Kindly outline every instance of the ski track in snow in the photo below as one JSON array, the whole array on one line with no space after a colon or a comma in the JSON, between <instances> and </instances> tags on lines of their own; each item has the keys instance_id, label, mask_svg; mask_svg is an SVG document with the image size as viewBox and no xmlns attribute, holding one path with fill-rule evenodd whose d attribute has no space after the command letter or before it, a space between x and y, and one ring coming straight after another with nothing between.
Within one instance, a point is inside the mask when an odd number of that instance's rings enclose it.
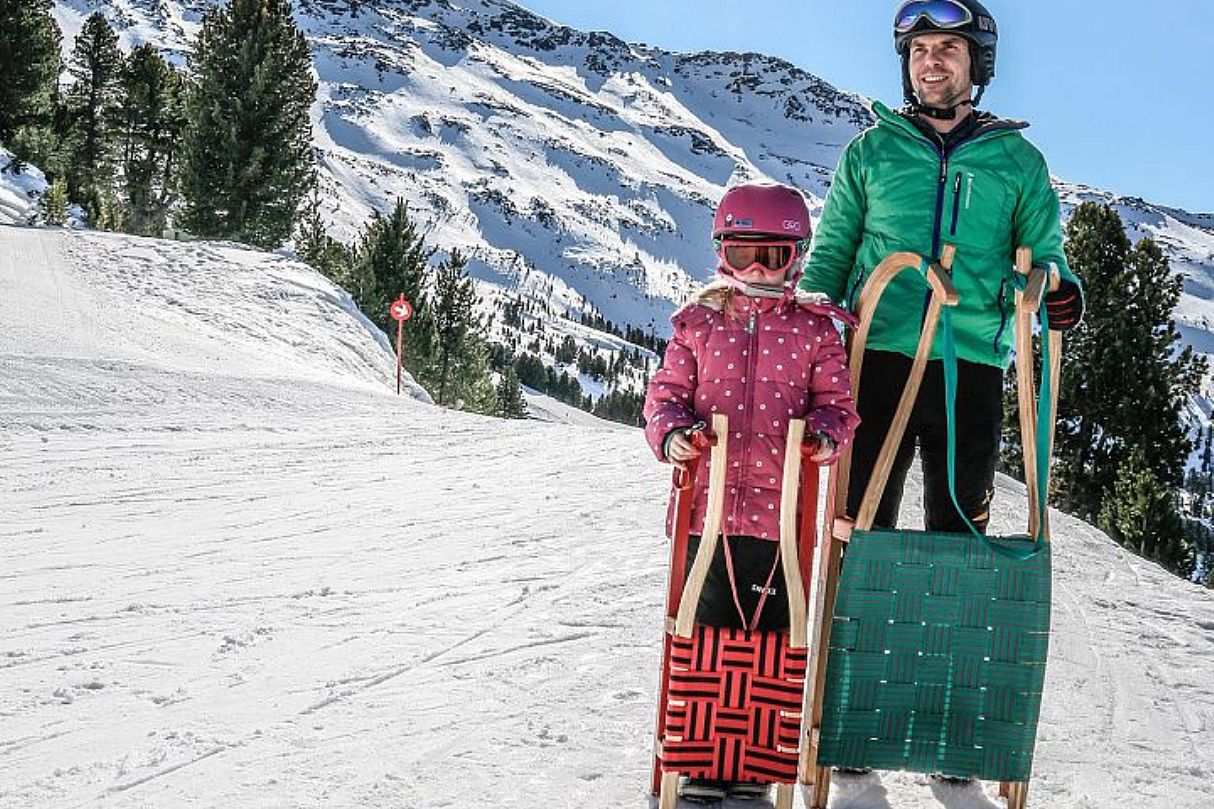
<instances>
[{"instance_id":1,"label":"ski track in snow","mask_svg":"<svg viewBox=\"0 0 1214 809\"><path fill-rule=\"evenodd\" d=\"M654 462L638 430L479 418L393 395L392 355L318 275L279 257L205 243L183 245L115 236L0 227L0 775L0 807L439 807L486 803L505 807L652 806L648 791L666 560L662 531L669 470ZM1204 807L1214 770L1214 597L1117 548L1092 527L1055 513L1055 627L1030 806L1062 809ZM836 778L834 809L1001 808L992 785L944 786L912 773L880 773ZM1000 479L996 530L1021 529L1023 486ZM919 480L911 478L903 521L918 519Z\"/></svg>"}]
</instances>

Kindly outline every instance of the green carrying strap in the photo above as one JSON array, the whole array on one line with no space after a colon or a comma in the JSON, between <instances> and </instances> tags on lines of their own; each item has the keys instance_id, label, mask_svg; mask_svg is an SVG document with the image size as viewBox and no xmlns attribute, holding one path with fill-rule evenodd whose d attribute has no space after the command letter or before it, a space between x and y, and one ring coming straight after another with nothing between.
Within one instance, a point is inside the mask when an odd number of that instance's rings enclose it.
<instances>
[{"instance_id":1,"label":"green carrying strap","mask_svg":"<svg viewBox=\"0 0 1214 809\"><path fill-rule=\"evenodd\" d=\"M991 539L975 527L959 504L955 489L955 465L956 443L955 412L957 381L957 361L950 307L944 306L941 311L943 368L945 386L947 435L947 454L949 489L954 506L972 533L999 554L1019 559L1031 558L1041 552L1047 545L1045 540L1050 437L1053 426L1050 422L1052 394L1049 370L1050 364L1047 309L1043 306L1039 308L1043 350L1043 366L1037 400L1036 447L1037 478L1039 519L1037 535L1030 546L1021 540ZM1026 277L1016 274L1016 288L1023 290L1026 282Z\"/></svg>"}]
</instances>

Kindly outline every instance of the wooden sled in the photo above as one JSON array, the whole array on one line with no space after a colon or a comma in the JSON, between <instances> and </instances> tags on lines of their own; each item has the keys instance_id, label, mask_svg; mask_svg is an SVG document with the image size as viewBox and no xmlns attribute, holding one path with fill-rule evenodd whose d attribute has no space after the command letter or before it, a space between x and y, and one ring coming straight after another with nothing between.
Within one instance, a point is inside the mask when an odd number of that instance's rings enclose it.
<instances>
[{"instance_id":1,"label":"wooden sled","mask_svg":"<svg viewBox=\"0 0 1214 809\"><path fill-rule=\"evenodd\" d=\"M844 557L850 542L869 533L924 373L943 308L957 305L958 298L949 276L954 250L948 245L935 265L912 253L893 253L878 266L862 292L857 309L861 323L850 339L852 390L859 396L863 355L874 310L888 283L905 270L924 274L931 289L931 297L910 375L854 521L846 516L851 455L848 449L831 472L823 534L815 555L813 625L805 708L806 726L799 773L810 809L827 808L832 765L877 769L899 769L970 777L1002 767L1025 775L1017 780L1000 780L1000 791L1010 809L1025 808L1040 694L1033 699L1005 698L995 710L988 702L985 712L1008 711L1007 722L988 721L992 717L950 714L950 710L965 711L966 698L987 699L987 687L955 688L955 702L930 707L935 691L913 675L865 672L865 664L879 662L881 653L895 669L900 654L909 668L929 662L923 649L940 640L963 647L989 626L968 630L960 620L955 633L940 625L933 636L929 618L923 619L924 633L918 633L918 618L890 617L888 625L840 622L839 630L857 634L856 643L842 637L831 647ZM1047 438L1040 452L1031 436L1043 437L1047 429L1037 427L1037 408L1033 395L1032 322L1047 282L1056 287L1057 277L1047 279L1044 271L1031 269L1031 253L1023 247L1017 251L1017 269L1024 279L1024 288L1016 294L1016 355L1021 425L1029 503L1029 538L1036 538L1033 555L1044 565L1045 587L1005 606L1004 610L1026 609L1040 623L1040 610L1045 609L1046 632L1007 630L1019 655L1021 645L1032 648L1036 687L1040 689L1048 643L1049 573L1047 512L1044 506L1061 360L1061 333L1049 332L1050 391ZM1007 731L1029 736L1027 752L1012 750L1006 762L991 764L995 745L967 750L942 740L967 731L972 735L974 725L991 726L990 732ZM890 568L906 582L920 582L930 607L949 600L944 595L932 601L938 580L949 580L928 564L907 565L909 573L897 567L902 560L893 559L886 569L884 560L867 562L869 579L881 579ZM904 713L838 709L843 698L859 705L881 689L899 693ZM1023 661L1000 662L1008 644L998 649L974 654L975 668L1013 671ZM917 606L894 586L890 597L893 610L913 613ZM838 651L845 643L862 650L827 677L832 655L843 660L850 653ZM914 725L918 719L926 736L939 732L940 744L916 740ZM832 714L826 715L826 692L833 688L835 696L849 689L847 696L832 700ZM875 591L860 592L857 603L867 597L879 607L884 593ZM874 634L883 634L872 656L862 654ZM968 590L985 610L981 588ZM998 578L1000 594L1009 589L1005 578ZM967 534L958 538L982 545ZM857 555L856 565L866 564L862 555ZM1032 575L1012 579L1032 582ZM909 737L897 736L911 726ZM907 562L922 563L923 558L909 558ZM850 736L839 731L850 724ZM911 545L908 557L920 552ZM952 688L947 679L941 689ZM925 709L916 717L916 707Z\"/></svg>"},{"instance_id":2,"label":"wooden sled","mask_svg":"<svg viewBox=\"0 0 1214 809\"><path fill-rule=\"evenodd\" d=\"M685 571L690 506L694 493L695 467L675 471L675 515L652 785L660 809L673 809L678 801L679 775L699 771L702 777L776 784L776 808L792 809L799 757L805 672L808 656L806 583L809 567L809 553L815 541L818 487L818 465L802 462L815 448L804 444L805 421L793 419L789 425L780 511L780 555L789 607L790 630L786 633L714 629L696 626L695 613L722 531L729 433L727 416L714 414L709 441L712 445L709 467L708 508L700 544L690 571ZM690 693L707 688L706 698L726 707L707 721L740 726L723 732L734 737L708 741L685 738L689 728L706 720L689 717ZM704 646L710 647L713 659L729 657L743 669L705 677L694 668ZM737 692L739 679L747 693L742 708L728 708L726 691ZM743 731L747 713L764 711L764 729ZM732 758L727 770L704 775L702 769L715 755L717 768L723 755ZM751 636L761 636L758 661L745 658ZM799 496L802 501L803 516L800 533L796 521Z\"/></svg>"}]
</instances>

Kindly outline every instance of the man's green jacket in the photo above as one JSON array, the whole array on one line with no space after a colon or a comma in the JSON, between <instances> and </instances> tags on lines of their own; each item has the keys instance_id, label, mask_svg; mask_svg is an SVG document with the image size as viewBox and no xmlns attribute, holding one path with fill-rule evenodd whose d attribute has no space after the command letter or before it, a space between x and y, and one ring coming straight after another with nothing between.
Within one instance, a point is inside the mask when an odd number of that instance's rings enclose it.
<instances>
[{"instance_id":1,"label":"man's green jacket","mask_svg":"<svg viewBox=\"0 0 1214 809\"><path fill-rule=\"evenodd\" d=\"M873 107L878 123L855 138L844 151L830 189L801 286L826 295L853 310L865 281L880 261L893 252L909 251L935 259L946 243L957 248L952 274L961 302L952 312L958 355L961 359L1005 368L1014 332L1014 255L1018 245L1032 248L1034 264L1056 264L1064 278L1080 283L1066 265L1058 200L1041 153L1019 134L1026 124L985 117L980 127L946 154L912 123L878 102ZM927 282L917 273L904 272L888 287L874 315L868 348L914 355L927 300ZM941 336L938 331L932 357L941 357Z\"/></svg>"}]
</instances>

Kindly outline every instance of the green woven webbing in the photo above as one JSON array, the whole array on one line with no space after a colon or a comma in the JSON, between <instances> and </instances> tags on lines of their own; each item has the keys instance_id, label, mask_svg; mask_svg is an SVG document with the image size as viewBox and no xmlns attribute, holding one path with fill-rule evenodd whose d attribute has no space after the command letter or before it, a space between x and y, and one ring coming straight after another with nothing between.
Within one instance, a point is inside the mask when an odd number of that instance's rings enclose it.
<instances>
[{"instance_id":1,"label":"green woven webbing","mask_svg":"<svg viewBox=\"0 0 1214 809\"><path fill-rule=\"evenodd\" d=\"M831 632L819 765L907 770L1002 781L1025 781L1030 774L1048 645L1050 597L1050 548L1020 559L1001 554L967 534L876 530L853 532L843 567Z\"/></svg>"},{"instance_id":2,"label":"green woven webbing","mask_svg":"<svg viewBox=\"0 0 1214 809\"><path fill-rule=\"evenodd\" d=\"M994 546L997 552L1013 555L1025 556L1040 552L1046 542L1045 532L1047 523L1046 517L1050 456L1049 449L1053 425L1051 421L1051 393L1049 340L1043 337L1048 331L1048 313L1043 305L1038 312L1042 331L1043 371L1038 392L1037 415L1035 429L1037 498L1038 508L1038 534L1031 545ZM972 535L980 541L989 542L985 535L975 527L958 502L955 489L955 469L956 435L955 420L957 381L957 362L950 310L946 305L941 312L942 338L942 362L945 387L945 403L947 430L947 456L949 491L954 507ZM1017 287L1024 288L1024 277L1017 274ZM1022 440L1029 440L1026 435Z\"/></svg>"}]
</instances>

